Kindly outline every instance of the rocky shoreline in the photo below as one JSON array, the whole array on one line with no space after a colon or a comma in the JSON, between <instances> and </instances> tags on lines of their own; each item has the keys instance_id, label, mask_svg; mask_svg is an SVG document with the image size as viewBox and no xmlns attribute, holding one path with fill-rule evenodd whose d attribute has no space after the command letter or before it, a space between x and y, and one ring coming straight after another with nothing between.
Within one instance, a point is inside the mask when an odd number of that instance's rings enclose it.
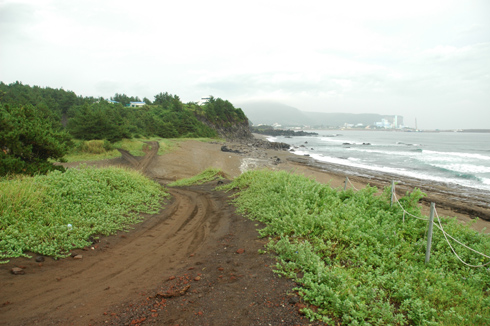
<instances>
[{"instance_id":1,"label":"rocky shoreline","mask_svg":"<svg viewBox=\"0 0 490 326\"><path fill-rule=\"evenodd\" d=\"M324 172L347 176L350 179L357 180L363 183L367 183L373 186L382 187L390 186L392 181L396 183L395 187L397 195L403 195L407 192L417 188L428 195L421 200L427 203L434 202L438 207L442 207L456 212L469 215L473 218L478 217L490 222L490 192L483 190L479 191L475 189L452 184L443 183L413 178L386 173L381 173L374 171L327 163L317 161L312 158L297 156L288 158L291 161L300 164L304 164Z\"/></svg>"},{"instance_id":2,"label":"rocky shoreline","mask_svg":"<svg viewBox=\"0 0 490 326\"><path fill-rule=\"evenodd\" d=\"M325 173L331 176L335 175L338 180L347 177L362 184L368 184L381 188L391 185L392 180L396 182L396 194L401 196L417 188L428 195L421 200L426 204L433 202L439 207L458 213L467 215L473 219L477 217L490 222L490 192L452 184L436 182L369 170L317 161L310 157L297 155L289 151L291 145L284 143L269 142L264 135L254 134L254 139L243 139L238 142L229 143L222 146L222 151L229 151L260 161L254 161L255 167L261 166L275 167L282 170L281 163L287 162L315 170L320 173Z\"/></svg>"}]
</instances>

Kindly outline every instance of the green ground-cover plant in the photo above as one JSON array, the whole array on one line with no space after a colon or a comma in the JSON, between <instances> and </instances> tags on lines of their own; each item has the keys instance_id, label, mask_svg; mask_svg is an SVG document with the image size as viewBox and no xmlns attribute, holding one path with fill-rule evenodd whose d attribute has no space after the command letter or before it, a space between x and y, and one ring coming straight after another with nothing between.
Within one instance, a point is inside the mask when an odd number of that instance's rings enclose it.
<instances>
[{"instance_id":1,"label":"green ground-cover plant","mask_svg":"<svg viewBox=\"0 0 490 326\"><path fill-rule=\"evenodd\" d=\"M297 290L311 306L304 311L312 319L323 320L329 324L364 325L488 325L490 317L490 267L470 268L458 261L439 230L434 230L430 265L424 265L426 242L426 221L406 217L404 223L402 209L397 205L390 206L388 187L381 196L375 196L377 189L369 186L357 192L350 190L344 191L316 182L305 177L283 172L261 171L249 171L220 189L240 189L233 200L239 211L251 218L266 223L265 228L259 230L261 236L271 238L267 248L278 253L277 272L293 279L300 285ZM474 231L452 219L444 219L442 223L446 231L476 250L488 254L490 250L490 237ZM424 194L417 190L400 199L400 203L412 214L420 216L420 209L416 204ZM481 256L456 245L461 258L471 264L477 265L489 261Z\"/></svg>"},{"instance_id":2,"label":"green ground-cover plant","mask_svg":"<svg viewBox=\"0 0 490 326\"><path fill-rule=\"evenodd\" d=\"M220 169L216 168L208 168L199 174L195 176L188 178L181 179L171 183L167 185L171 187L181 186L200 185L212 181L217 180L224 179L225 175Z\"/></svg>"},{"instance_id":3,"label":"green ground-cover plant","mask_svg":"<svg viewBox=\"0 0 490 326\"><path fill-rule=\"evenodd\" d=\"M0 183L0 259L28 256L27 252L31 252L54 257L64 257L69 250L86 246L90 236L99 234L106 235L113 234L117 231L126 229L143 219L139 212L154 213L160 209L162 200L168 195L161 186L137 172L118 168L110 168L98 169L83 167L79 169L70 169L63 173L56 171L45 176L4 178Z\"/></svg>"}]
</instances>

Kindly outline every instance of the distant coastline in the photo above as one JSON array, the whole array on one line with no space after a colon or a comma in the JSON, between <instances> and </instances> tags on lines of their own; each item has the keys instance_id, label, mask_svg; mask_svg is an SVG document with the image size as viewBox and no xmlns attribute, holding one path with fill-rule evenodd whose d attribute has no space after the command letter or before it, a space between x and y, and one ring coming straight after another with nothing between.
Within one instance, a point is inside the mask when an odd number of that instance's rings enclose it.
<instances>
[{"instance_id":1,"label":"distant coastline","mask_svg":"<svg viewBox=\"0 0 490 326\"><path fill-rule=\"evenodd\" d=\"M375 132L379 131L384 132L414 132L437 133L441 132L462 133L490 133L490 129L449 129L445 130L439 129L421 129L417 130L413 129L374 129L352 128L327 128L323 129L313 128L303 128L299 129L289 128L285 128L283 129L275 129L278 130L288 130L303 131L307 130L324 131L360 131ZM297 136L301 134L297 134Z\"/></svg>"}]
</instances>

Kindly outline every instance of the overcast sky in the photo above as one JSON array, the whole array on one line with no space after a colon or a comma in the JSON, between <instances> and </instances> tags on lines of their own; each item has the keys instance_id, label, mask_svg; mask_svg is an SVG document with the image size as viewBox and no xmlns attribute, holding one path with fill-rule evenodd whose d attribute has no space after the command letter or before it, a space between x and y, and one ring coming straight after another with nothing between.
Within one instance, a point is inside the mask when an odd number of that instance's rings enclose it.
<instances>
[{"instance_id":1,"label":"overcast sky","mask_svg":"<svg viewBox=\"0 0 490 326\"><path fill-rule=\"evenodd\" d=\"M273 100L308 111L395 114L404 116L406 125L413 127L417 117L419 128L490 128L490 0L328 1L250 0L243 2L230 1L78 0L0 0L0 81L7 83L18 81L31 85L46 86L74 91L77 95L110 97L117 93L150 98L162 91L176 94L185 102L198 100L201 96L209 94L238 104L248 100Z\"/></svg>"}]
</instances>

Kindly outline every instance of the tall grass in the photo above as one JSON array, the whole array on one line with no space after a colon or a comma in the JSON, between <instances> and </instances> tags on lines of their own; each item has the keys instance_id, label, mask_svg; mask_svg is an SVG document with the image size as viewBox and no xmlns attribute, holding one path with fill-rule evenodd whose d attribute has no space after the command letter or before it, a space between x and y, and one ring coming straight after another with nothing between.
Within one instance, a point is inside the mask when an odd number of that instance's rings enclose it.
<instances>
[{"instance_id":1,"label":"tall grass","mask_svg":"<svg viewBox=\"0 0 490 326\"><path fill-rule=\"evenodd\" d=\"M139 212L156 213L161 206L161 202L167 195L163 188L139 173L119 168L108 168L102 169L83 168L79 169L69 169L66 173L52 172L45 176L21 177L6 179L0 182L0 259L28 256L27 251L54 257L64 257L70 249L87 246L90 235L99 234L108 235L127 228L132 224L140 222L142 218Z\"/></svg>"},{"instance_id":2,"label":"tall grass","mask_svg":"<svg viewBox=\"0 0 490 326\"><path fill-rule=\"evenodd\" d=\"M153 138L124 139L113 144L103 140L92 140L88 141L76 140L73 141L74 145L70 152L64 158L69 162L73 162L97 160L109 159L116 158L121 156L117 148L129 151L132 156L144 156L145 154L144 149L148 147L147 141L157 141L159 144L159 148L158 155L163 155L170 152L176 148L178 142L183 141L180 139L164 139L152 137Z\"/></svg>"},{"instance_id":3,"label":"tall grass","mask_svg":"<svg viewBox=\"0 0 490 326\"><path fill-rule=\"evenodd\" d=\"M225 178L225 174L221 170L217 168L209 168L195 176L188 178L181 179L171 183L167 185L171 187L181 186L200 185L211 181L223 179Z\"/></svg>"},{"instance_id":4,"label":"tall grass","mask_svg":"<svg viewBox=\"0 0 490 326\"><path fill-rule=\"evenodd\" d=\"M470 268L459 262L448 246L441 232L434 230L430 265L424 265L427 222L409 217L403 223L402 212L398 205L390 207L389 192L385 190L382 196L375 196L376 188L367 187L359 192L337 190L304 177L283 172L259 171L249 171L221 189L240 188L234 201L240 211L251 218L264 222L267 226L259 231L262 236L270 236L268 248L278 254L277 272L295 280L300 286L296 289L309 305L304 312L312 319L318 319L334 325L488 325L490 320L490 268ZM486 254L490 253L490 237L474 231L452 219L445 219L443 223L445 230L473 248ZM420 210L416 204L423 194L417 190L400 199L401 204L412 214L420 216ZM477 265L487 261L479 255L458 246L459 253L466 262Z\"/></svg>"}]
</instances>

